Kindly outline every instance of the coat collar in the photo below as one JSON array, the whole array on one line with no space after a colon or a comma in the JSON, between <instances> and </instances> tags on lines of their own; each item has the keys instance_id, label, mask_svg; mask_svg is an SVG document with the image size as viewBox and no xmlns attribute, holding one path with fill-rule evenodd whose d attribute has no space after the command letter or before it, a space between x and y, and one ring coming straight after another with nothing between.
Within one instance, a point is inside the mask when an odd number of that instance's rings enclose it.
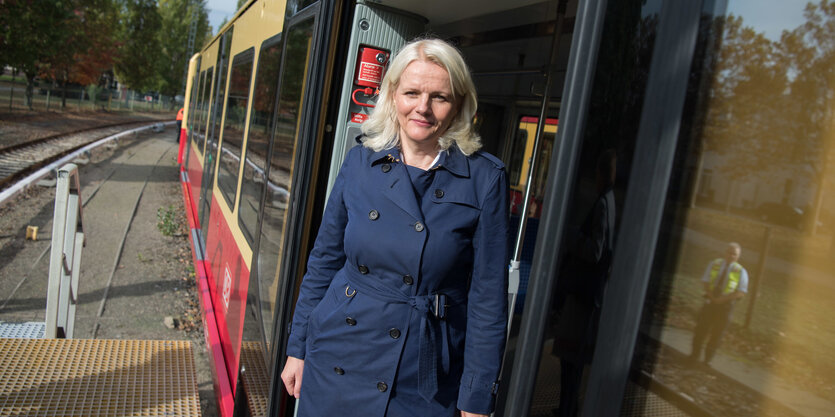
<instances>
[{"instance_id":1,"label":"coat collar","mask_svg":"<svg viewBox=\"0 0 835 417\"><path fill-rule=\"evenodd\" d=\"M469 177L469 163L467 157L454 145L445 151L442 151L436 169L440 168L444 168L448 171L457 176L466 178ZM396 147L375 152L370 156L369 161L371 167L382 163L400 163L400 151Z\"/></svg>"}]
</instances>

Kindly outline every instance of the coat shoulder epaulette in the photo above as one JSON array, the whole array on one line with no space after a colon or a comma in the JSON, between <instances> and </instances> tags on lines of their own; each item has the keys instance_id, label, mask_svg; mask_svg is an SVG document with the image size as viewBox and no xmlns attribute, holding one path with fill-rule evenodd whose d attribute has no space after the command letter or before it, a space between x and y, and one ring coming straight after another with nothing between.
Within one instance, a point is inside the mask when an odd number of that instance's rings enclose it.
<instances>
[{"instance_id":1,"label":"coat shoulder epaulette","mask_svg":"<svg viewBox=\"0 0 835 417\"><path fill-rule=\"evenodd\" d=\"M500 169L504 169L505 165L500 159L491 154L487 152L481 151L475 151L470 157L474 159L482 158L490 162L495 168Z\"/></svg>"}]
</instances>

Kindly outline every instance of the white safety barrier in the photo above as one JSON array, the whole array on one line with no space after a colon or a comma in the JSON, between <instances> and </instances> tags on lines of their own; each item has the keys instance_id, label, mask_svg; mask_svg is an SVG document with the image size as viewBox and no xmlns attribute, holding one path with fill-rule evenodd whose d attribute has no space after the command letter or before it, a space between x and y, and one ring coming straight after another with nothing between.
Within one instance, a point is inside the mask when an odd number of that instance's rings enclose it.
<instances>
[{"instance_id":1,"label":"white safety barrier","mask_svg":"<svg viewBox=\"0 0 835 417\"><path fill-rule=\"evenodd\" d=\"M81 190L77 165L67 164L58 170L51 247L46 309L45 338L72 338L78 297L78 286L82 248L85 243L82 221L82 203L80 195Z\"/></svg>"}]
</instances>

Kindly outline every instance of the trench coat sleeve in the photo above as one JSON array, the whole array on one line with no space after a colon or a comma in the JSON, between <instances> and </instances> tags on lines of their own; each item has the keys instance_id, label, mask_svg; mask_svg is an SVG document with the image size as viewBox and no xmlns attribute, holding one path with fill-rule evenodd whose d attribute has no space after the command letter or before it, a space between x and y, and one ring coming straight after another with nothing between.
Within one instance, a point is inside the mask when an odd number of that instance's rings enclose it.
<instances>
[{"instance_id":1,"label":"trench coat sleeve","mask_svg":"<svg viewBox=\"0 0 835 417\"><path fill-rule=\"evenodd\" d=\"M287 355L301 359L305 357L308 320L312 311L318 304L326 293L332 279L344 265L346 258L344 250L344 234L348 218L347 211L343 198L343 192L350 167L355 166L360 155L355 147L347 156L341 168L330 194L320 228L312 251L308 258L307 271L303 279L296 304L287 347Z\"/></svg>"},{"instance_id":2,"label":"trench coat sleeve","mask_svg":"<svg viewBox=\"0 0 835 417\"><path fill-rule=\"evenodd\" d=\"M493 411L495 396L506 336L507 316L508 199L507 180L504 169L497 169L481 204L482 209L473 238L474 255L472 276L468 297L468 307L464 359L464 367L459 389L458 408L463 411L482 414L489 414Z\"/></svg>"}]
</instances>

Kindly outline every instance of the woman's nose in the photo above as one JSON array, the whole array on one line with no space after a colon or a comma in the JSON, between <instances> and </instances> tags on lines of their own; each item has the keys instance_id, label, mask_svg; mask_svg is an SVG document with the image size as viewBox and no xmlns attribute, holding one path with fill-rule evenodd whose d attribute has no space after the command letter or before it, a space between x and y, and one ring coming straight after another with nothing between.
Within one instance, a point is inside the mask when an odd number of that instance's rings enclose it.
<instances>
[{"instance_id":1,"label":"woman's nose","mask_svg":"<svg viewBox=\"0 0 835 417\"><path fill-rule=\"evenodd\" d=\"M419 113L423 114L427 113L431 111L430 98L428 94L424 94L419 97L415 110Z\"/></svg>"}]
</instances>

